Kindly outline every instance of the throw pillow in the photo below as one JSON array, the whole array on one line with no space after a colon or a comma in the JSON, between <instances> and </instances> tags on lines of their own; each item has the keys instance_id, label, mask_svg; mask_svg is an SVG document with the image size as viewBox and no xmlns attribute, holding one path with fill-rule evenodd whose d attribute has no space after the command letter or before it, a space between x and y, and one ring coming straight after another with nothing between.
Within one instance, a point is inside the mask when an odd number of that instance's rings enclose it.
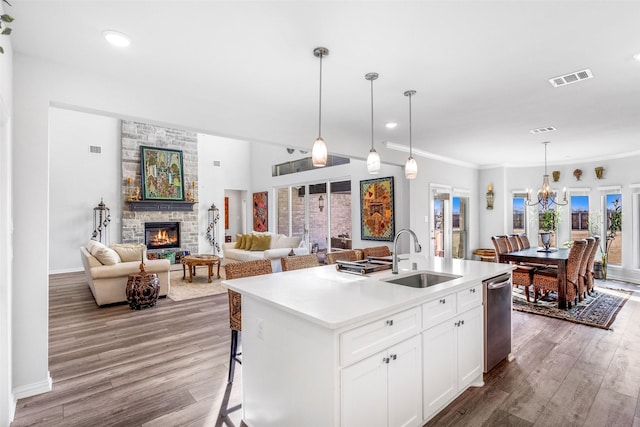
<instances>
[{"instance_id":1,"label":"throw pillow","mask_svg":"<svg viewBox=\"0 0 640 427\"><path fill-rule=\"evenodd\" d=\"M120 259L118 255L114 250L107 247L103 244L99 242L91 240L88 246L90 253L104 265L113 265L119 263Z\"/></svg>"},{"instance_id":2,"label":"throw pillow","mask_svg":"<svg viewBox=\"0 0 640 427\"><path fill-rule=\"evenodd\" d=\"M251 251L262 251L270 249L271 239L271 235L254 235L252 239Z\"/></svg>"},{"instance_id":3,"label":"throw pillow","mask_svg":"<svg viewBox=\"0 0 640 427\"><path fill-rule=\"evenodd\" d=\"M110 246L118 255L121 261L124 262L138 261L139 262L145 259L146 247L144 244L134 243L130 243L128 244L125 243L121 244L113 244Z\"/></svg>"},{"instance_id":4,"label":"throw pillow","mask_svg":"<svg viewBox=\"0 0 640 427\"><path fill-rule=\"evenodd\" d=\"M236 242L235 249L243 249L244 245L245 235L241 234L237 234L236 237Z\"/></svg>"},{"instance_id":5,"label":"throw pillow","mask_svg":"<svg viewBox=\"0 0 640 427\"><path fill-rule=\"evenodd\" d=\"M252 241L254 237L252 234L247 234L246 236L245 234L244 244L242 249L246 250L250 250L250 249L252 245Z\"/></svg>"}]
</instances>

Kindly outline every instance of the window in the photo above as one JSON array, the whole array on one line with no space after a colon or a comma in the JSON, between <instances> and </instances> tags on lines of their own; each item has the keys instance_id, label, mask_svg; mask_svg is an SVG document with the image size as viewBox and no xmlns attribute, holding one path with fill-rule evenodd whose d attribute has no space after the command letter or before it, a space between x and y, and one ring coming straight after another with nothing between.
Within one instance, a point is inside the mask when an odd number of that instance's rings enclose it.
<instances>
[{"instance_id":1,"label":"window","mask_svg":"<svg viewBox=\"0 0 640 427\"><path fill-rule=\"evenodd\" d=\"M620 265L622 262L622 223L621 219L622 211L622 196L619 192L614 194L605 194L606 213L605 218L605 232L603 237L607 240L606 246L607 254L607 260L608 264L616 264Z\"/></svg>"},{"instance_id":2,"label":"window","mask_svg":"<svg viewBox=\"0 0 640 427\"><path fill-rule=\"evenodd\" d=\"M512 227L513 233L514 234L526 233L526 210L525 205L526 195L517 193L513 195Z\"/></svg>"},{"instance_id":3,"label":"window","mask_svg":"<svg viewBox=\"0 0 640 427\"><path fill-rule=\"evenodd\" d=\"M585 195L573 195L570 197L571 215L571 223L570 240L574 240L583 239L589 236L589 229L588 225L589 215L589 197Z\"/></svg>"}]
</instances>

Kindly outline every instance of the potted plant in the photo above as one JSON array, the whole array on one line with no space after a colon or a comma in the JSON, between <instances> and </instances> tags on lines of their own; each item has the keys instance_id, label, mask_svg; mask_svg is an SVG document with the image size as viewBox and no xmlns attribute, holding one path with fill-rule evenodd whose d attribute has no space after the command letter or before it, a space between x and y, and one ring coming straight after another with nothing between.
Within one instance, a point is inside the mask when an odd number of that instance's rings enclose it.
<instances>
[{"instance_id":1,"label":"potted plant","mask_svg":"<svg viewBox=\"0 0 640 427\"><path fill-rule=\"evenodd\" d=\"M550 245L551 234L556 231L559 220L559 211L552 209L547 209L540 214L539 221L539 232L543 246L548 252Z\"/></svg>"},{"instance_id":2,"label":"potted plant","mask_svg":"<svg viewBox=\"0 0 640 427\"><path fill-rule=\"evenodd\" d=\"M602 274L603 280L607 280L607 271L608 255L612 244L616 237L617 233L621 231L622 211L619 199L616 199L613 203L613 210L607 212L608 220L608 226L606 231L605 248L601 255L602 265Z\"/></svg>"}]
</instances>

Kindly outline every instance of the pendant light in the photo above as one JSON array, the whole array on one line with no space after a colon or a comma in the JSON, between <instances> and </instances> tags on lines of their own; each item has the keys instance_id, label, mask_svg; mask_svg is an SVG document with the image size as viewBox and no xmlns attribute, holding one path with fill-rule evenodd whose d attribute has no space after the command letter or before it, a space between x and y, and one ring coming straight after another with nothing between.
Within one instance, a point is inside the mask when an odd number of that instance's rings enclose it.
<instances>
[{"instance_id":1,"label":"pendant light","mask_svg":"<svg viewBox=\"0 0 640 427\"><path fill-rule=\"evenodd\" d=\"M329 55L329 49L322 47L318 47L314 49L313 54L320 59L320 73L319 96L319 128L318 137L315 142L312 149L312 162L314 167L322 167L326 166L327 160L327 147L321 136L321 122L322 100L322 57Z\"/></svg>"},{"instance_id":2,"label":"pendant light","mask_svg":"<svg viewBox=\"0 0 640 427\"><path fill-rule=\"evenodd\" d=\"M371 148L369 154L367 158L367 169L370 174L379 174L380 170L380 157L376 151L374 147L374 126L373 103L373 81L377 79L380 76L376 73L369 73L365 75L365 79L371 82Z\"/></svg>"},{"instance_id":3,"label":"pendant light","mask_svg":"<svg viewBox=\"0 0 640 427\"><path fill-rule=\"evenodd\" d=\"M409 97L409 140L410 146L409 157L406 163L405 168L405 175L406 179L415 179L417 175L417 164L415 160L412 155L412 120L411 101L411 97L416 94L416 90L409 90L404 92L404 95Z\"/></svg>"}]
</instances>

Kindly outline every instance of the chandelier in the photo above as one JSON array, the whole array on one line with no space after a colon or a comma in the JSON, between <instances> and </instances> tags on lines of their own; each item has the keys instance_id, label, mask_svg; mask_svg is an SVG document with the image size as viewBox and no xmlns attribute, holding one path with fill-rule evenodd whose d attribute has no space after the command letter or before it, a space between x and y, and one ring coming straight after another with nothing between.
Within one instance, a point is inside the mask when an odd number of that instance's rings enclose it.
<instances>
[{"instance_id":1,"label":"chandelier","mask_svg":"<svg viewBox=\"0 0 640 427\"><path fill-rule=\"evenodd\" d=\"M553 205L567 205L567 200L566 187L563 191L563 197L562 201L557 201L557 193L551 189L549 181L549 176L547 172L547 145L551 142L547 141L543 143L545 147L545 166L542 185L540 189L537 193L537 200L531 200L531 190L527 188L527 197L526 204L530 206L540 205L541 210L546 210Z\"/></svg>"}]
</instances>

